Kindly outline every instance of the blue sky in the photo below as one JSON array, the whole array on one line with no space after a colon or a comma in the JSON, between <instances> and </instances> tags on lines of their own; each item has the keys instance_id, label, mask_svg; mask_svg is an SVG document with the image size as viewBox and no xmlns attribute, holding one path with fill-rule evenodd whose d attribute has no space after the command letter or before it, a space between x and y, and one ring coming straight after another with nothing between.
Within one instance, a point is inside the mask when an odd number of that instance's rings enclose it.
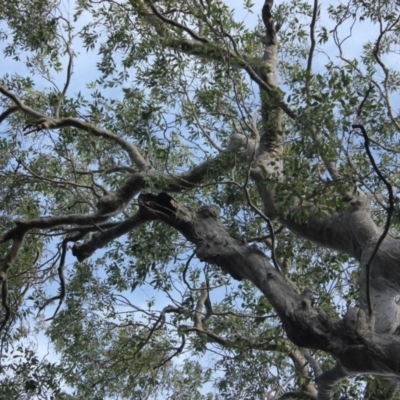
<instances>
[{"instance_id":1,"label":"blue sky","mask_svg":"<svg viewBox=\"0 0 400 400\"><path fill-rule=\"evenodd\" d=\"M69 90L67 94L71 96L80 90L84 94L89 92L85 90L88 80L94 81L97 77L96 64L98 57L95 53L88 53L82 48L78 37L74 45L74 50L80 54L75 60L74 65L74 72ZM356 25L353 30L353 36L344 44L344 50L354 56L360 54L361 46L369 39L376 37L377 31L377 26L368 26L368 29L359 30ZM156 309L161 309L169 303L165 296L151 290L149 286L135 291L134 296L129 293L127 295L134 297L135 303L142 308L147 308L146 302L154 296L156 300ZM241 7L237 6L238 2L234 0L226 1L227 5L232 5L236 10L235 14L239 19L244 17L248 25L253 26L257 23L258 15L264 2L259 0L255 1L255 6L256 14L244 13ZM15 61L9 58L2 59L0 70L0 75L17 73L21 75L29 75L23 64ZM315 71L322 70L329 57L336 57L336 48L332 39L324 49L324 53L317 54L314 65ZM37 345L39 354L52 361L57 361L58 358L54 351L48 349L49 344L46 337L42 334L37 335ZM108 89L108 94L112 97L119 98L121 95L120 88ZM65 74L61 73L56 76L56 80L59 87L63 86L65 79ZM48 84L44 79L34 78L38 89ZM399 58L394 56L388 60L390 65L399 66ZM72 268L75 261L69 253L67 260L68 268ZM327 23L326 14L322 13L322 24L328 24L328 29L333 27L333 25ZM54 310L55 306L51 306L46 311L46 317L50 316ZM56 284L50 288L50 294L53 296L57 289ZM343 28L343 38L346 34L346 30L349 31L350 26L346 24ZM73 2L64 2L69 5L69 9L72 15L73 6ZM102 255L102 252L97 252L96 256ZM218 296L215 292L211 292L213 296ZM339 2L329 2L332 4ZM0 42L0 50L2 45Z\"/></svg>"}]
</instances>

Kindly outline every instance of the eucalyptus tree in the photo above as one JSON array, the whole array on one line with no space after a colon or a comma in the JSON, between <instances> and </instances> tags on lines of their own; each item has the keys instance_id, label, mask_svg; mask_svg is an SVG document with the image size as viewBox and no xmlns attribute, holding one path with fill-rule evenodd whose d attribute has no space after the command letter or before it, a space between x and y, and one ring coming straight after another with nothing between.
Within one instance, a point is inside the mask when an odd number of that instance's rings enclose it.
<instances>
[{"instance_id":1,"label":"eucalyptus tree","mask_svg":"<svg viewBox=\"0 0 400 400\"><path fill-rule=\"evenodd\" d=\"M400 26L400 4L389 0L332 2L290 0L273 5L271 0L241 3L206 0L130 0L28 1L4 0L0 6L3 60L0 88L1 156L1 284L2 396L25 398L234 399L276 399L389 398L395 395L399 369L400 259L398 196L399 181L398 54ZM56 358L43 357L43 348L34 343L50 342Z\"/></svg>"}]
</instances>

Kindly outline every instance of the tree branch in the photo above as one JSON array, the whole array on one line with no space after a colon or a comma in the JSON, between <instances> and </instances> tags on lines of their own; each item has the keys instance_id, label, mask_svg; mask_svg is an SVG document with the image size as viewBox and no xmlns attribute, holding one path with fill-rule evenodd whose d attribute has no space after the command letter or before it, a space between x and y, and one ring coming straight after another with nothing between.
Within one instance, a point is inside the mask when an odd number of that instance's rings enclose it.
<instances>
[{"instance_id":1,"label":"tree branch","mask_svg":"<svg viewBox=\"0 0 400 400\"><path fill-rule=\"evenodd\" d=\"M93 124L70 117L58 119L54 119L43 114L23 104L19 97L8 90L2 85L0 85L0 92L14 102L20 111L36 120L33 125L35 128L30 131L26 132L26 134L34 131L38 131L46 129L59 129L67 127L73 127L78 129L117 143L122 149L126 151L132 163L137 166L141 170L145 170L150 167L149 163L144 159L136 147L123 138L111 132L102 129Z\"/></svg>"},{"instance_id":2,"label":"tree branch","mask_svg":"<svg viewBox=\"0 0 400 400\"><path fill-rule=\"evenodd\" d=\"M9 251L5 258L2 260L0 272L1 291L2 305L5 310L5 315L2 320L0 324L0 333L8 322L11 315L11 309L8 302L8 273L9 269L13 266L17 258L22 246L24 239L25 234L20 232L17 236L15 234L13 242Z\"/></svg>"},{"instance_id":3,"label":"tree branch","mask_svg":"<svg viewBox=\"0 0 400 400\"><path fill-rule=\"evenodd\" d=\"M96 250L105 247L109 243L117 238L122 236L145 223L155 218L152 215L141 209L139 212L116 226L97 234L92 235L91 239L85 243L81 244L75 244L72 249L72 254L81 262L92 255Z\"/></svg>"},{"instance_id":4,"label":"tree branch","mask_svg":"<svg viewBox=\"0 0 400 400\"><path fill-rule=\"evenodd\" d=\"M289 353L289 357L293 360L298 376L304 378L298 381L303 382L301 386L303 392L307 393L310 398L317 399L318 392L317 391L313 383L312 385L307 366L308 362L301 349L292 349Z\"/></svg>"},{"instance_id":5,"label":"tree branch","mask_svg":"<svg viewBox=\"0 0 400 400\"><path fill-rule=\"evenodd\" d=\"M219 219L219 209L215 206L204 206L196 210L186 207L165 193L161 193L157 196L149 194L139 196L139 205L159 219L178 230L188 240L196 246L197 257L202 261L211 263L218 266L234 278L239 280L244 279L250 280L264 294L278 314L289 339L298 346L327 352L333 355L340 363L346 376L357 374L389 374L400 376L400 368L397 355L400 350L400 336L374 333L366 323L365 313L361 310L350 308L342 320L332 320L323 311L314 308L305 291L301 294L275 270L265 255L256 247L247 245L229 236ZM325 377L319 380L324 382Z\"/></svg>"},{"instance_id":6,"label":"tree branch","mask_svg":"<svg viewBox=\"0 0 400 400\"><path fill-rule=\"evenodd\" d=\"M68 55L68 63L66 76L66 80L62 91L58 99L54 114L57 119L59 118L60 114L61 107L65 98L70 82L73 71L73 61L74 55L71 49L72 39L72 28L70 25L70 21L60 16L59 18L63 20L68 26L68 42L63 36L62 39L65 44L66 48L66 52Z\"/></svg>"},{"instance_id":7,"label":"tree branch","mask_svg":"<svg viewBox=\"0 0 400 400\"><path fill-rule=\"evenodd\" d=\"M387 188L389 197L389 206L387 209L387 215L385 225L383 230L368 261L365 266L366 272L366 289L367 303L370 322L372 329L374 329L375 323L375 318L371 295L371 266L375 258L382 243L387 235L388 234L394 209L394 196L392 186L379 169L371 152L370 148L368 135L363 125L359 124L360 125L352 125L352 129L360 129L363 135L365 148L373 168L382 182L384 183Z\"/></svg>"},{"instance_id":8,"label":"tree branch","mask_svg":"<svg viewBox=\"0 0 400 400\"><path fill-rule=\"evenodd\" d=\"M4 243L10 240L26 234L28 232L35 229L51 229L66 225L73 225L84 226L91 225L103 222L109 218L98 215L71 214L67 215L46 217L24 221L15 221L16 226L7 232L2 236L0 236L0 243Z\"/></svg>"},{"instance_id":9,"label":"tree branch","mask_svg":"<svg viewBox=\"0 0 400 400\"><path fill-rule=\"evenodd\" d=\"M18 111L19 108L16 106L12 106L8 108L0 115L0 124L11 115L17 111Z\"/></svg>"},{"instance_id":10,"label":"tree branch","mask_svg":"<svg viewBox=\"0 0 400 400\"><path fill-rule=\"evenodd\" d=\"M239 67L245 70L253 81L257 83L261 89L267 92L277 106L279 106L290 118L297 119L296 113L281 99L279 91L276 86L271 86L269 82L264 80L260 71L260 59L254 60L254 57L244 54L236 46L232 49L211 42L201 36L197 35L193 30L173 20L166 18L156 10L158 9L153 10L154 6L149 7L141 0L130 0L130 3L136 11L146 17L157 32L159 36L163 38L163 44L168 47L185 53L189 55L197 56L206 59L225 62L226 58L229 58L230 63ZM178 37L173 31L165 29L165 24L179 28L189 34L195 40ZM225 37L230 38L231 43L235 43L230 35L224 31ZM165 23L161 26L160 21Z\"/></svg>"}]
</instances>

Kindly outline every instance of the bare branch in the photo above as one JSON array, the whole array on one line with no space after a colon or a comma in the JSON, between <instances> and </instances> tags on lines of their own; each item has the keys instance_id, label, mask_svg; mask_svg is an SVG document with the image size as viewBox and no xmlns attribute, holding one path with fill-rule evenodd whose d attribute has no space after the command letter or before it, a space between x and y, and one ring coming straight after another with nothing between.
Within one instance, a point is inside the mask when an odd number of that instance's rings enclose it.
<instances>
[{"instance_id":1,"label":"bare branch","mask_svg":"<svg viewBox=\"0 0 400 400\"><path fill-rule=\"evenodd\" d=\"M4 85L0 85L0 93L1 93L11 100L16 104L17 108L29 116L30 116L36 119L39 119L44 117L44 115L28 106L24 105L21 99L16 95L6 89Z\"/></svg>"},{"instance_id":2,"label":"bare branch","mask_svg":"<svg viewBox=\"0 0 400 400\"><path fill-rule=\"evenodd\" d=\"M275 86L271 86L270 82L266 81L262 78L263 74L260 71L260 60L252 61L254 58L239 51L231 35L224 31L224 35L228 38L233 45L233 50L215 43L205 42L202 37L193 40L179 37L169 30L165 30L165 25L170 25L187 32L192 37L198 36L195 32L185 26L163 16L159 13L157 14L144 3L140 0L134 1L129 1L136 11L145 16L156 30L159 35L164 38L164 45L177 50L182 51L190 55L217 61L224 61L227 57L232 64L237 66L245 70L253 81L257 83L262 90L266 91L271 98L290 118L297 119L296 114L281 98L279 89ZM164 25L159 24L161 20Z\"/></svg>"},{"instance_id":3,"label":"bare branch","mask_svg":"<svg viewBox=\"0 0 400 400\"><path fill-rule=\"evenodd\" d=\"M15 235L11 248L6 256L2 261L2 265L0 271L1 292L2 304L5 310L5 315L1 322L0 327L0 333L8 322L11 315L11 311L10 307L8 303L8 273L9 269L13 266L17 258L22 246L24 239L25 233L20 233L17 235Z\"/></svg>"},{"instance_id":4,"label":"bare branch","mask_svg":"<svg viewBox=\"0 0 400 400\"><path fill-rule=\"evenodd\" d=\"M342 320L332 320L321 310L314 308L306 291L301 294L275 270L265 255L255 247L249 246L232 237L227 233L219 219L219 210L216 206L202 207L197 210L186 207L164 192L157 196L149 194L139 196L139 204L156 217L179 231L196 246L196 254L200 260L217 265L236 279L248 279L262 291L278 314L290 340L298 346L326 351L334 356L341 364L346 372L341 378L357 373L380 373L400 376L400 369L397 358L397 351L400 351L400 338L395 335L374 333L366 323L365 313L359 309L350 308ZM321 375L319 382L323 382L326 376Z\"/></svg>"},{"instance_id":5,"label":"bare branch","mask_svg":"<svg viewBox=\"0 0 400 400\"><path fill-rule=\"evenodd\" d=\"M66 225L71 225L86 226L95 223L101 223L108 219L108 217L97 215L71 214L59 216L46 217L24 221L16 221L16 227L5 233L0 239L0 243L4 243L12 239L18 238L20 235L24 235L28 232L34 229L50 229Z\"/></svg>"},{"instance_id":6,"label":"bare branch","mask_svg":"<svg viewBox=\"0 0 400 400\"><path fill-rule=\"evenodd\" d=\"M68 63L66 75L66 82L65 82L63 90L58 99L54 114L57 119L60 117L60 111L66 94L68 89L73 71L73 61L74 55L72 51L71 46L72 42L71 27L69 27L68 33L69 37L69 41L65 41L66 49L66 51L68 55ZM68 24L69 26L69 21L67 21L64 19Z\"/></svg>"},{"instance_id":7,"label":"bare branch","mask_svg":"<svg viewBox=\"0 0 400 400\"><path fill-rule=\"evenodd\" d=\"M8 90L2 85L0 85L0 92L14 102L20 111L36 120L33 125L35 128L27 132L26 133L48 129L58 129L68 127L73 127L78 129L108 140L111 140L118 144L121 148L127 152L132 163L137 166L141 170L145 170L150 167L149 163L144 159L136 147L123 138L111 132L102 129L93 124L70 117L58 119L54 119L43 114L23 104L19 97Z\"/></svg>"},{"instance_id":8,"label":"bare branch","mask_svg":"<svg viewBox=\"0 0 400 400\"><path fill-rule=\"evenodd\" d=\"M38 314L54 301L59 300L58 305L52 317L45 320L49 321L55 318L61 306L66 294L66 284L64 274L65 261L67 250L67 246L68 242L75 242L80 239L84 237L86 233L81 232L74 236L67 237L62 241L61 248L61 252L60 263L57 271L59 276L60 284L59 294L45 301L45 302L40 308L39 306Z\"/></svg>"},{"instance_id":9,"label":"bare branch","mask_svg":"<svg viewBox=\"0 0 400 400\"><path fill-rule=\"evenodd\" d=\"M348 375L338 363L335 367L319 376L317 379L318 391L318 400L332 400L332 396L333 390L336 384L347 377Z\"/></svg>"},{"instance_id":10,"label":"bare branch","mask_svg":"<svg viewBox=\"0 0 400 400\"><path fill-rule=\"evenodd\" d=\"M197 327L180 326L180 331L185 332L195 332L197 333L201 336L205 336L211 341L219 344L223 346L227 345L228 341L227 339L219 336L214 333L207 330L201 329Z\"/></svg>"},{"instance_id":11,"label":"bare branch","mask_svg":"<svg viewBox=\"0 0 400 400\"><path fill-rule=\"evenodd\" d=\"M208 297L208 292L206 284L203 284L201 289L199 298L198 298L194 314L194 327L200 330L203 330L202 320L203 312L203 308Z\"/></svg>"},{"instance_id":12,"label":"bare branch","mask_svg":"<svg viewBox=\"0 0 400 400\"><path fill-rule=\"evenodd\" d=\"M13 106L8 108L0 115L0 124L11 115L17 111L18 111L19 108L17 106Z\"/></svg>"},{"instance_id":13,"label":"bare branch","mask_svg":"<svg viewBox=\"0 0 400 400\"><path fill-rule=\"evenodd\" d=\"M232 181L231 183L236 185L244 191L247 201L251 209L263 219L267 224L271 241L271 257L274 265L278 272L282 273L276 254L275 237L275 232L270 218L265 215L262 211L255 206L251 199L251 197L246 182L244 185L240 185L236 182Z\"/></svg>"},{"instance_id":14,"label":"bare branch","mask_svg":"<svg viewBox=\"0 0 400 400\"><path fill-rule=\"evenodd\" d=\"M199 35L191 29L184 25L178 22L168 18L161 14L153 4L150 4L150 8L157 17L162 21L172 26L174 26L189 34L192 38L200 42L208 44L210 42L204 37Z\"/></svg>"},{"instance_id":15,"label":"bare branch","mask_svg":"<svg viewBox=\"0 0 400 400\"><path fill-rule=\"evenodd\" d=\"M385 185L388 191L389 199L389 206L387 209L387 215L385 225L382 233L379 238L371 255L365 267L366 269L366 282L367 300L368 310L370 321L372 328L374 328L375 322L375 317L371 297L371 266L374 259L382 243L387 235L388 234L394 210L394 196L392 186L382 173L378 167L372 154L370 149L369 138L367 133L363 125L359 124L360 125L352 125L352 129L360 129L364 138L364 143L367 154L374 169L380 179Z\"/></svg>"},{"instance_id":16,"label":"bare branch","mask_svg":"<svg viewBox=\"0 0 400 400\"><path fill-rule=\"evenodd\" d=\"M311 44L310 48L307 62L307 66L308 78L310 77L312 70L312 65L314 54L315 47L316 43L315 34L315 27L317 19L319 4L318 5L318 0L314 0L313 13L313 14L310 26L310 36Z\"/></svg>"},{"instance_id":17,"label":"bare branch","mask_svg":"<svg viewBox=\"0 0 400 400\"><path fill-rule=\"evenodd\" d=\"M157 369L161 367L167 363L173 358L179 355L183 350L186 342L185 335L182 335L181 340L181 345L177 348L172 348L176 351L168 357L162 362L153 368L156 369Z\"/></svg>"},{"instance_id":18,"label":"bare branch","mask_svg":"<svg viewBox=\"0 0 400 400\"><path fill-rule=\"evenodd\" d=\"M214 148L220 152L222 152L223 151L221 147L212 139L210 135L202 125L199 120L199 118L197 114L197 111L194 106L190 101L190 99L188 94L186 91L187 101L188 99L188 104L190 104L190 109L192 116L195 118L197 125L200 129L203 134ZM188 107L184 105L184 108L189 109L189 107Z\"/></svg>"},{"instance_id":19,"label":"bare branch","mask_svg":"<svg viewBox=\"0 0 400 400\"><path fill-rule=\"evenodd\" d=\"M291 349L289 352L289 356L295 364L296 371L299 377L304 378L299 380L302 382L306 382L301 385L303 391L313 396L312 398L316 399L318 393L315 387L311 382L307 367L307 360L305 357L303 352L299 349Z\"/></svg>"},{"instance_id":20,"label":"bare branch","mask_svg":"<svg viewBox=\"0 0 400 400\"><path fill-rule=\"evenodd\" d=\"M388 68L382 59L380 53L381 47L381 43L384 38L385 34L398 24L400 20L400 15L393 21L389 22L385 28L383 28L383 23L382 18L380 13L378 13L380 29L380 35L376 41L375 46L373 52L375 59L381 68L384 74L384 87L385 99L388 110L389 117L396 128L400 131L400 124L394 115L390 97L390 89L389 85L390 73Z\"/></svg>"},{"instance_id":21,"label":"bare branch","mask_svg":"<svg viewBox=\"0 0 400 400\"><path fill-rule=\"evenodd\" d=\"M316 359L312 356L309 350L309 349L302 348L298 349L302 352L305 358L311 367L313 371L316 378L320 376L322 373L321 367L320 366Z\"/></svg>"},{"instance_id":22,"label":"bare branch","mask_svg":"<svg viewBox=\"0 0 400 400\"><path fill-rule=\"evenodd\" d=\"M92 255L96 250L104 247L110 242L147 222L155 218L148 213L141 210L133 216L113 227L103 232L92 235L91 239L87 242L82 244L75 244L72 249L72 254L81 262Z\"/></svg>"}]
</instances>

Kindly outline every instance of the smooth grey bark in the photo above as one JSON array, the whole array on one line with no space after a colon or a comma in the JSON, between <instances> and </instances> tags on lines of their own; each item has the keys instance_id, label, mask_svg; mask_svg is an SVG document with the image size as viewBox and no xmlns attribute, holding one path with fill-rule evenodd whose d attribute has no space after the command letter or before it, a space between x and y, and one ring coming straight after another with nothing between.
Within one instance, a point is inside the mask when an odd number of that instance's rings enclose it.
<instances>
[{"instance_id":1,"label":"smooth grey bark","mask_svg":"<svg viewBox=\"0 0 400 400\"><path fill-rule=\"evenodd\" d=\"M285 280L274 268L267 257L255 246L249 246L228 235L219 219L219 209L214 206L206 206L195 210L187 208L166 194L138 196L141 207L139 213L114 228L93 236L87 243L73 248L79 261L89 256L97 249L149 219L160 219L177 229L196 246L198 258L217 265L236 279L248 279L265 295L279 315L289 338L298 346L326 351L338 360L338 366L318 377L319 399L330 399L336 382L353 374L367 373L399 376L400 366L398 359L400 340L395 334L399 327L400 259L400 242L390 237L385 238L371 267L372 280L371 285L372 299L377 318L374 332L367 324L365 290L365 269L380 235L380 231L373 222L365 199L355 199L347 213L334 215L324 219L317 219L311 205L305 222L299 223L294 216L297 210L277 210L274 203L274 191L266 188L262 176L267 174L271 180L284 179L280 157L282 149L281 140L282 109L291 118L297 118L282 101L276 78L277 54L276 27L271 15L272 1L266 0L262 15L265 28L265 51L260 63L251 63L246 56L229 49L230 60L239 60L236 65L248 72L249 76L260 85L262 106L263 132L253 141L241 135L234 135L227 150L238 155L241 148L246 160L254 158L254 167L251 174L256 183L268 217L275 218L297 235L320 245L349 255L360 262L360 309L350 308L342 320L331 320L323 311L314 308L306 291L301 294L293 284ZM194 188L222 158L223 154L197 166L186 174L176 175L153 170L131 144L112 133L71 118L53 119L24 105L19 98L0 85L0 91L16 105L0 117L0 121L17 109L36 120L35 129L57 129L68 126L90 132L94 135L118 143L126 152L137 169L120 188L103 196L98 203L98 213L91 216L75 215L45 218L20 223L1 238L1 242L13 240L13 245L1 271L4 284L8 268L15 260L25 234L32 229L48 229L68 224L81 226L102 223L110 216L121 212L141 189L157 186L157 181L162 181L163 190L174 192ZM203 46L202 37L192 35L190 39L171 36L165 44L196 56L220 60L222 53L218 47ZM159 28L158 32L161 37L167 30L147 6L140 11Z\"/></svg>"},{"instance_id":2,"label":"smooth grey bark","mask_svg":"<svg viewBox=\"0 0 400 400\"><path fill-rule=\"evenodd\" d=\"M398 311L395 294L400 284L391 278L392 291L387 292L387 288L381 280L391 276L390 270L395 269L397 273L400 257L397 240L389 237L384 242L373 265L373 275L379 283L373 286L374 306L380 311L377 315L375 332L368 325L365 310L351 307L343 319L335 320L330 318L321 310L313 307L312 302L306 291L301 294L294 285L286 280L272 265L267 257L254 245L250 246L232 237L227 233L219 219L219 208L215 206L205 206L196 210L184 206L166 193L158 195L148 194L139 196L139 203L147 212L178 230L184 236L196 246L196 254L199 259L217 265L234 278L240 280L247 279L260 289L277 312L289 338L296 346L329 352L338 362L337 367L321 375L318 379L319 390L318 399L327 400L332 399L332 389L337 382L349 376L359 374L374 374L390 376L400 376L400 363L398 357L400 350L400 337L392 334L399 326ZM350 227L354 240L370 238L369 245L364 245L361 251L361 268L373 245L378 238L378 231L365 207L357 202L357 207L350 210L341 220ZM314 225L307 224L298 233L306 235L312 234ZM331 247L336 247L337 243L333 243ZM391 309L390 304L396 304Z\"/></svg>"}]
</instances>

